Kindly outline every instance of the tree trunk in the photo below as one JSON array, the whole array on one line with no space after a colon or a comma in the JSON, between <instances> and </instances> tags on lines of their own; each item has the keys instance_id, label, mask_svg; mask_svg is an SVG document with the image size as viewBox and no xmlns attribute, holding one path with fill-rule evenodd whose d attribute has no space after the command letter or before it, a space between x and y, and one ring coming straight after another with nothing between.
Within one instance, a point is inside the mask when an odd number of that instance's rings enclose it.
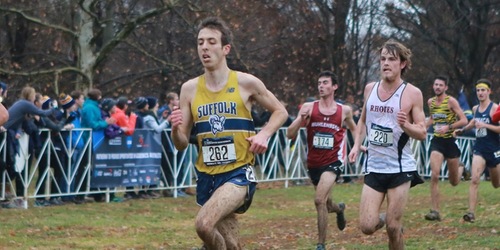
<instances>
[{"instance_id":1,"label":"tree trunk","mask_svg":"<svg viewBox=\"0 0 500 250\"><path fill-rule=\"evenodd\" d=\"M94 22L91 16L86 12L80 9L79 14L80 19L79 22L79 27L78 40L79 46L78 61L79 67L87 79L81 79L86 80L88 89L93 88L93 84L94 70L97 56L96 56L91 44L92 39L94 38L94 34L93 30ZM84 8L88 10L92 1L90 0L85 0L83 4ZM83 84L85 81L78 81Z\"/></svg>"}]
</instances>

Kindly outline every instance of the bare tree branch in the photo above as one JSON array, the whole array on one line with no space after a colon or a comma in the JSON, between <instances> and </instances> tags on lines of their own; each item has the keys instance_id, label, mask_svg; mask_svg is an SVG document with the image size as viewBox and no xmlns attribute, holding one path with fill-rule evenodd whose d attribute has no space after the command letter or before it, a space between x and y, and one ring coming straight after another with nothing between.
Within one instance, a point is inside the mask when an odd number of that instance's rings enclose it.
<instances>
[{"instance_id":1,"label":"bare tree branch","mask_svg":"<svg viewBox=\"0 0 500 250\"><path fill-rule=\"evenodd\" d=\"M37 24L51 28L61 31L70 35L74 37L78 36L76 32L65 27L58 25L47 23L38 18L28 15L21 10L16 9L4 8L0 6L0 11L4 11L5 12L18 14L20 15L27 20L33 23Z\"/></svg>"},{"instance_id":2,"label":"bare tree branch","mask_svg":"<svg viewBox=\"0 0 500 250\"><path fill-rule=\"evenodd\" d=\"M180 65L176 64L170 63L164 60L153 55L139 46L126 41L125 42L126 44L136 49L142 53L142 54L163 65L166 66L177 69L178 70L184 73L189 74L189 72L183 69Z\"/></svg>"},{"instance_id":3,"label":"bare tree branch","mask_svg":"<svg viewBox=\"0 0 500 250\"><path fill-rule=\"evenodd\" d=\"M134 31L137 26L152 17L156 16L165 12L175 7L171 5L167 5L160 8L153 9L146 12L142 15L136 18L125 24L121 31L116 34L113 39L108 42L97 55L96 60L94 67L98 66L102 60L104 60L110 51L112 50L131 33Z\"/></svg>"},{"instance_id":4,"label":"bare tree branch","mask_svg":"<svg viewBox=\"0 0 500 250\"><path fill-rule=\"evenodd\" d=\"M0 73L15 76L33 76L51 74L57 73L60 74L66 72L74 72L86 77L80 69L75 67L63 67L63 68L40 70L37 71L35 70L27 72L17 71L12 71L2 68L0 68Z\"/></svg>"}]
</instances>

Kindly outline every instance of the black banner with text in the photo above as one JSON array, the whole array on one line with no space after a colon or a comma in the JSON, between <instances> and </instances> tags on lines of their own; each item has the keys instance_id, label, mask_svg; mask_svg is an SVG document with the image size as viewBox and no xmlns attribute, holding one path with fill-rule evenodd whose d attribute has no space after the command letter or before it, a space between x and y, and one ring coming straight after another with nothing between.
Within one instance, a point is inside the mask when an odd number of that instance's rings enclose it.
<instances>
[{"instance_id":1,"label":"black banner with text","mask_svg":"<svg viewBox=\"0 0 500 250\"><path fill-rule=\"evenodd\" d=\"M158 185L161 175L161 162L162 152L161 145L153 138L154 132L147 130L136 130L132 136L123 135L112 139L106 138L94 151L92 156L93 160L93 165L91 183L91 187L96 188L111 188L121 186Z\"/></svg>"}]
</instances>

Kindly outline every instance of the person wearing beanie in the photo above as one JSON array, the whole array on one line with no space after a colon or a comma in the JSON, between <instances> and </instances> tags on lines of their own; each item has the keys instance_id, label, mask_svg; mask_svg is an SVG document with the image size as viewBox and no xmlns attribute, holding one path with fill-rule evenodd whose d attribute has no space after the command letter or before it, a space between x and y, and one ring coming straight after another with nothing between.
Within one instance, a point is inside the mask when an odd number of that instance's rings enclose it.
<instances>
[{"instance_id":1,"label":"person wearing beanie","mask_svg":"<svg viewBox=\"0 0 500 250\"><path fill-rule=\"evenodd\" d=\"M52 99L49 96L45 95L43 96L42 97L41 102L42 104L41 108L45 110L50 108L52 103Z\"/></svg>"},{"instance_id":2,"label":"person wearing beanie","mask_svg":"<svg viewBox=\"0 0 500 250\"><path fill-rule=\"evenodd\" d=\"M138 119L142 120L143 127L141 128L152 130L153 134L153 138L158 147L162 147L161 136L163 131L168 128L169 124L166 120L160 122L156 117L157 101L156 97L138 97L135 101L136 108L138 109L137 113ZM140 197L144 197L148 196L148 198L159 198L160 194L156 191L152 190L147 190L145 196L142 190L139 194ZM149 188L153 189L158 186L154 185ZM164 170L165 173L167 167Z\"/></svg>"},{"instance_id":3,"label":"person wearing beanie","mask_svg":"<svg viewBox=\"0 0 500 250\"><path fill-rule=\"evenodd\" d=\"M69 95L67 95L63 93L63 94L60 95L59 101L62 107L65 111L71 108L75 103L74 99Z\"/></svg>"},{"instance_id":4,"label":"person wearing beanie","mask_svg":"<svg viewBox=\"0 0 500 250\"><path fill-rule=\"evenodd\" d=\"M125 106L130 106L132 104L132 100L131 102L127 97L123 96L122 96L118 98L116 104L117 107L123 110L126 110Z\"/></svg>"},{"instance_id":5,"label":"person wearing beanie","mask_svg":"<svg viewBox=\"0 0 500 250\"><path fill-rule=\"evenodd\" d=\"M130 115L127 115L128 108L131 103L127 97L121 96L123 97L119 97L116 104L116 108L115 112L111 114L112 118L116 119L116 124L121 127L126 135L131 135L134 133L137 120L137 115L134 113L130 113Z\"/></svg>"},{"instance_id":6,"label":"person wearing beanie","mask_svg":"<svg viewBox=\"0 0 500 250\"><path fill-rule=\"evenodd\" d=\"M158 100L157 98L152 96L148 96L147 98L146 96L147 102L148 100L149 109L156 109L157 111Z\"/></svg>"},{"instance_id":7,"label":"person wearing beanie","mask_svg":"<svg viewBox=\"0 0 500 250\"><path fill-rule=\"evenodd\" d=\"M66 175L70 177L73 176L75 172L79 171L80 164L77 159L79 159L84 150L84 146L85 142L81 139L83 136L83 132L81 129L81 124L80 113L77 111L78 107L72 96L62 93L59 97L59 102L64 111L64 116L66 119L66 124L72 126L73 130L60 132L67 147L74 151L71 156L71 168L66 171ZM79 180L75 178L62 178L57 181L62 192L75 192L75 184ZM66 195L61 197L61 200L65 202L74 202L77 204L82 204L81 200L77 200L75 196ZM73 181L66 181L71 180Z\"/></svg>"},{"instance_id":8,"label":"person wearing beanie","mask_svg":"<svg viewBox=\"0 0 500 250\"><path fill-rule=\"evenodd\" d=\"M114 113L116 107L117 101L111 98L105 98L101 100L101 102L100 106L103 111L110 114Z\"/></svg>"},{"instance_id":9,"label":"person wearing beanie","mask_svg":"<svg viewBox=\"0 0 500 250\"><path fill-rule=\"evenodd\" d=\"M38 135L42 143L50 140L54 146L54 150L48 151L40 155L39 171L38 172L39 176L37 180L37 185L41 186L45 186L45 182L49 180L45 178L46 173L50 167L52 167L54 178L57 183L49 181L51 185L51 192L53 195L48 201L41 197L37 198L35 201L35 206L63 205L61 197L55 196L58 192L56 187L60 186L64 177L63 169L67 168L64 162L68 157L65 150L65 144L62 138L62 131L72 129L74 125L66 123L66 119L58 109L54 109L52 104L54 100L46 95L43 96L37 93L35 99L38 100L37 104L41 106L43 110L52 110L53 114L39 119L35 119L34 123L37 125L38 129L47 129L51 131L49 132L42 130L40 134L38 131L32 133ZM56 159L64 159L60 161L48 163L47 158ZM37 195L43 196L45 190L42 189L37 190Z\"/></svg>"},{"instance_id":10,"label":"person wearing beanie","mask_svg":"<svg viewBox=\"0 0 500 250\"><path fill-rule=\"evenodd\" d=\"M144 97L139 97L134 100L134 103L137 110L142 110L147 109L145 110L149 109L148 105L148 99Z\"/></svg>"}]
</instances>

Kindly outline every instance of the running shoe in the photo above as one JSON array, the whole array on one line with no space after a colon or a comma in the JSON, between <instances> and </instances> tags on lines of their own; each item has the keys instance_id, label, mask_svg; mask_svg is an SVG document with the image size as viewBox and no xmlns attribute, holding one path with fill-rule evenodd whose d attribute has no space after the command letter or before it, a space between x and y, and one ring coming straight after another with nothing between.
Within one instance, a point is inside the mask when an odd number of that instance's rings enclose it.
<instances>
[{"instance_id":1,"label":"running shoe","mask_svg":"<svg viewBox=\"0 0 500 250\"><path fill-rule=\"evenodd\" d=\"M380 213L379 216L379 222L376 227L376 230L378 230L384 227L386 223L386 213Z\"/></svg>"},{"instance_id":2,"label":"running shoe","mask_svg":"<svg viewBox=\"0 0 500 250\"><path fill-rule=\"evenodd\" d=\"M463 217L464 221L472 223L474 223L475 219L475 217L474 213L470 212L466 213Z\"/></svg>"},{"instance_id":3,"label":"running shoe","mask_svg":"<svg viewBox=\"0 0 500 250\"><path fill-rule=\"evenodd\" d=\"M438 211L434 210L431 209L429 213L425 215L425 219L431 221L441 221L441 219L440 215Z\"/></svg>"},{"instance_id":4,"label":"running shoe","mask_svg":"<svg viewBox=\"0 0 500 250\"><path fill-rule=\"evenodd\" d=\"M464 181L469 181L471 178L471 173L470 169L466 168L465 164L462 162L459 163L459 168L460 166L464 168L463 171L462 176Z\"/></svg>"},{"instance_id":5,"label":"running shoe","mask_svg":"<svg viewBox=\"0 0 500 250\"><path fill-rule=\"evenodd\" d=\"M318 243L316 247L316 250L325 250L326 249L324 244L320 243Z\"/></svg>"},{"instance_id":6,"label":"running shoe","mask_svg":"<svg viewBox=\"0 0 500 250\"><path fill-rule=\"evenodd\" d=\"M336 216L337 225L339 229L339 230L343 231L346 225L346 221L344 213L345 207L346 207L344 203L338 203L338 206L340 210L341 211L337 212L337 218Z\"/></svg>"}]
</instances>

